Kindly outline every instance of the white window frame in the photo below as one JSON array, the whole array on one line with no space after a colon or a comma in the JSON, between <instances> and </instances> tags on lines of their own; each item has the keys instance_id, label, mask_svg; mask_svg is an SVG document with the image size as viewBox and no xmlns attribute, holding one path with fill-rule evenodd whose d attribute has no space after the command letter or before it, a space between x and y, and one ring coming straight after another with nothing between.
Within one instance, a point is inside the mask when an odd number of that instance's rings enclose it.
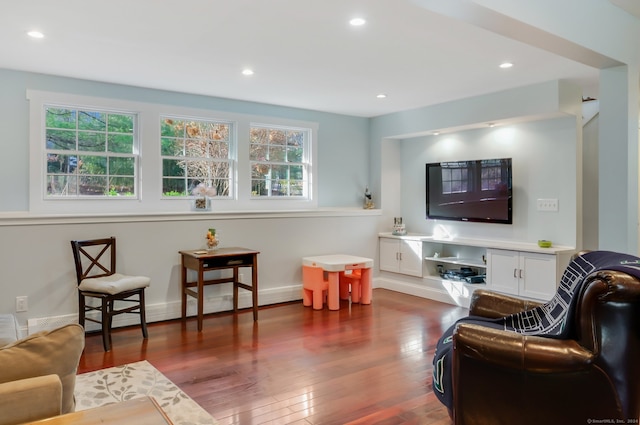
<instances>
[{"instance_id":1,"label":"white window frame","mask_svg":"<svg viewBox=\"0 0 640 425\"><path fill-rule=\"evenodd\" d=\"M228 196L224 196L217 194L213 197L215 200L228 199L235 199L236 195L235 190L237 186L236 182L237 176L236 170L237 158L237 141L236 122L223 119L218 119L210 117L192 116L179 115L175 114L162 114L159 118L158 124L161 126L164 119L174 119L186 121L196 121L227 125L229 128L228 140L229 146L229 156L226 161L215 160L219 162L227 162L229 166L229 192ZM188 156L180 157L165 156L161 154L161 161L165 159L184 159L197 158ZM188 194L179 198L185 199L186 198L191 199L195 196ZM162 178L164 178L163 166L161 165ZM158 142L162 144L162 134ZM210 158L201 158L205 160Z\"/></svg>"},{"instance_id":2,"label":"white window frame","mask_svg":"<svg viewBox=\"0 0 640 425\"><path fill-rule=\"evenodd\" d=\"M311 189L310 177L312 173L309 171L311 167L311 156L310 151L313 143L312 136L313 131L309 128L306 128L251 122L251 128L260 128L268 130L298 131L304 133L302 161L298 164L303 167L303 180L304 184L302 196L254 196L251 191L252 185L252 176L250 176L250 191L251 199L263 201L267 199L277 201L306 200L310 199ZM254 163L262 163L267 164L278 165L281 163L269 161L255 161L248 158L252 167ZM290 165L293 163L284 163L281 165Z\"/></svg>"},{"instance_id":3,"label":"white window frame","mask_svg":"<svg viewBox=\"0 0 640 425\"><path fill-rule=\"evenodd\" d=\"M134 181L134 196L126 197L129 199L139 199L140 194L139 175L139 165L140 161L137 116L135 112L120 110L97 108L87 108L83 106L64 104L43 104L43 133L41 143L45 143L44 152L44 158L48 158L52 151L55 155L67 155L74 156L78 159L83 156L96 156L108 158L122 157L134 159L134 173L133 177ZM132 153L128 154L117 153L106 151L101 152L97 151L69 150L60 150L50 149L46 146L47 141L46 132L47 131L46 120L47 108L53 108L68 109L77 111L88 111L104 113L113 113L132 116L134 128L133 135L133 149ZM72 196L66 195L49 194L47 188L49 182L46 160L43 159L44 165L43 173L45 180L43 196L46 199L57 199L74 202L84 199L123 199L118 197L114 198L106 194L100 195L85 195L77 194ZM80 131L76 127L75 132L77 138ZM109 172L105 177L113 177ZM79 179L81 175L76 173L76 178ZM80 164L77 164L76 170L80 169Z\"/></svg>"},{"instance_id":4,"label":"white window frame","mask_svg":"<svg viewBox=\"0 0 640 425\"><path fill-rule=\"evenodd\" d=\"M271 117L193 108L168 104L136 102L121 99L96 97L32 90L27 90L30 112L30 160L29 212L43 214L67 214L75 216L85 214L114 214L139 215L164 213L169 214L204 214L191 211L192 199L162 197L162 166L159 123L161 116L181 116L234 122L235 150L233 154L233 187L229 192L233 195L228 199L213 200L211 213L222 212L262 211L271 212L316 209L318 189L317 184L317 135L318 123ZM63 199L45 199L44 157L44 104L71 105L87 109L126 111L137 115L139 145L139 182L138 199L113 197L97 199L75 199L71 202ZM267 125L310 129L309 170L309 195L307 199L251 199L251 170L249 160L249 131L252 123L263 123Z\"/></svg>"}]
</instances>

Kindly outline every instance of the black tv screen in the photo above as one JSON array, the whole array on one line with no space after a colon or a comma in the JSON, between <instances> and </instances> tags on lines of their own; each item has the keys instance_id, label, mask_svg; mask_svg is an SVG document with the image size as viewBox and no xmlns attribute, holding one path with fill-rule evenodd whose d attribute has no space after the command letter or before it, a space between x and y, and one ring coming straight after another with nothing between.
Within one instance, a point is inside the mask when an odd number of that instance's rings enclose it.
<instances>
[{"instance_id":1,"label":"black tv screen","mask_svg":"<svg viewBox=\"0 0 640 425\"><path fill-rule=\"evenodd\" d=\"M426 218L433 219L495 223L512 224L512 162L511 158L442 162L426 164Z\"/></svg>"}]
</instances>

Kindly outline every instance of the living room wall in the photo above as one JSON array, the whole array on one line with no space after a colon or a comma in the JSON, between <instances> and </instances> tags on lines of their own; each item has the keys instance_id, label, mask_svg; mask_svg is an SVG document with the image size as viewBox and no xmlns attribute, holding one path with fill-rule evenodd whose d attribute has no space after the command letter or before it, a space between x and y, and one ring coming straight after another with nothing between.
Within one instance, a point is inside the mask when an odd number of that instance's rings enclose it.
<instances>
[{"instance_id":1,"label":"living room wall","mask_svg":"<svg viewBox=\"0 0 640 425\"><path fill-rule=\"evenodd\" d=\"M261 305L301 299L301 256L342 253L373 258L377 256L376 230L380 212L362 210L363 192L369 181L369 158L368 119L227 99L172 92L0 69L0 144L3 153L0 157L0 242L3 254L0 258L0 311L14 313L16 296L28 296L28 311L16 314L24 329L30 319L37 323L34 329L74 321L77 313L77 295L70 240L114 236L118 239L118 262L122 272L151 276L152 283L147 292L148 317L150 321L179 317L180 250L203 248L206 229L214 227L218 229L223 246L242 246L259 250L259 299ZM279 211L262 211L259 201L254 210L216 212L215 202L212 213L129 212L125 214L35 214L29 211L29 104L26 98L27 89L159 104L312 122L318 124L317 156L318 209L303 211L287 211L286 200ZM207 288L205 311L223 311L231 308L230 285ZM246 294L241 297L241 306L249 306ZM115 325L129 323L122 317L118 317Z\"/></svg>"},{"instance_id":2,"label":"living room wall","mask_svg":"<svg viewBox=\"0 0 640 425\"><path fill-rule=\"evenodd\" d=\"M380 182L374 188L380 195L383 214L379 231L391 231L394 216L402 216L409 232L431 235L436 222L425 218L424 163L454 158L463 159L506 157L514 157L515 216L513 226L471 223L442 222L456 236L470 238L503 240L517 242L535 242L539 239L549 238L559 245L578 247L581 243L582 168L581 163L582 148L581 89L564 81L553 81L446 103L372 119L371 132L372 141L371 168L374 182ZM537 198L558 198L560 206L558 213L538 212L535 208ZM489 128L488 123L497 123L496 127Z\"/></svg>"},{"instance_id":3,"label":"living room wall","mask_svg":"<svg viewBox=\"0 0 640 425\"><path fill-rule=\"evenodd\" d=\"M442 225L453 235L463 235L468 238L509 240L534 243L540 239L552 240L557 245L574 246L576 239L576 227L564 225L573 221L577 213L575 184L576 178L576 160L567 160L576 156L575 118L570 117L559 118L457 132L450 134L433 135L402 140L400 144L402 211L405 220L412 232L427 234L433 234L436 225ZM493 158L512 158L513 170L513 225L463 222L440 220L427 220L425 216L425 163L434 162ZM537 212L536 200L541 198L559 199L559 210L555 212Z\"/></svg>"}]
</instances>

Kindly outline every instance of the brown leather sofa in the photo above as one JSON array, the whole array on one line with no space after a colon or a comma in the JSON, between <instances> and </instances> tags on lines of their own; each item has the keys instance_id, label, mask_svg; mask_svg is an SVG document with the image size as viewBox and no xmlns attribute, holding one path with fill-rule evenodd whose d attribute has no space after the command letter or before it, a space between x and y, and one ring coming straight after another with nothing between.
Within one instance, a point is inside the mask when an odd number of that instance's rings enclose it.
<instances>
[{"instance_id":1,"label":"brown leather sofa","mask_svg":"<svg viewBox=\"0 0 640 425\"><path fill-rule=\"evenodd\" d=\"M518 334L472 324L459 324L453 336L453 356L452 360L453 420L456 425L638 423L640 412L640 280L620 271L602 270L589 276L577 297L577 307L572 319L576 321L569 339L559 339ZM469 314L496 318L535 307L536 303L478 289L473 295Z\"/></svg>"}]
</instances>

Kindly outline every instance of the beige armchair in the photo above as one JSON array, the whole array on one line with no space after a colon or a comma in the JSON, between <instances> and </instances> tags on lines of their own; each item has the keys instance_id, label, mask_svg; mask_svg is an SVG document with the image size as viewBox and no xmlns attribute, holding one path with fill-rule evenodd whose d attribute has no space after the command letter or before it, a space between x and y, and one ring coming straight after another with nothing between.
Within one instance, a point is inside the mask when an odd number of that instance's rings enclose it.
<instances>
[{"instance_id":1,"label":"beige armchair","mask_svg":"<svg viewBox=\"0 0 640 425\"><path fill-rule=\"evenodd\" d=\"M77 369L81 354L84 348L84 330L80 325L70 324L54 330L37 333L0 348L0 425L12 425L46 418L75 411L74 391Z\"/></svg>"}]
</instances>

